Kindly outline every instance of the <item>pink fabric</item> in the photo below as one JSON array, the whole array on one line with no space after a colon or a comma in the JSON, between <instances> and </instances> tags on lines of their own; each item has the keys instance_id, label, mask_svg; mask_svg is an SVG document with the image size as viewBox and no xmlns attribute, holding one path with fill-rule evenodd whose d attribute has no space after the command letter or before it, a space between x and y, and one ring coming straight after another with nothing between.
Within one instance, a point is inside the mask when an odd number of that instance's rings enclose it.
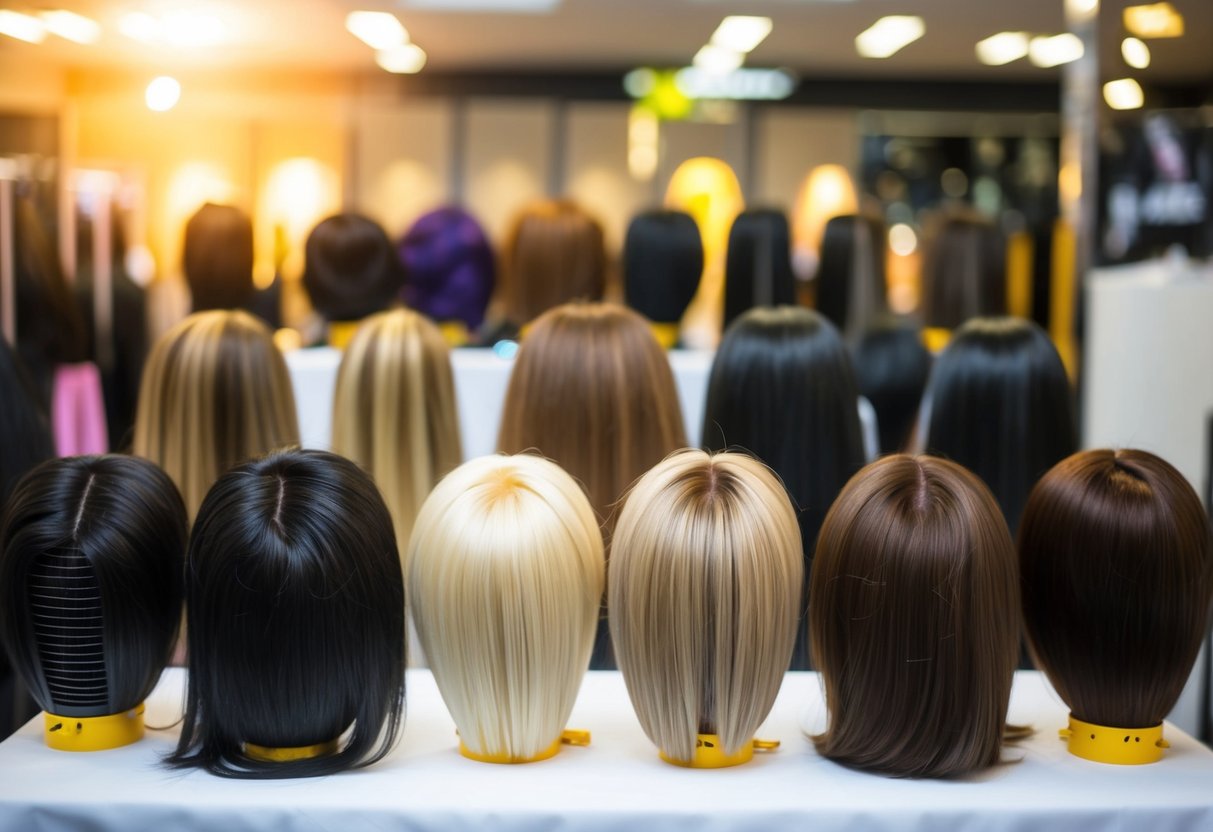
<instances>
[{"instance_id":1,"label":"pink fabric","mask_svg":"<svg viewBox=\"0 0 1213 832\"><path fill-rule=\"evenodd\" d=\"M60 456L104 453L108 450L105 412L99 371L92 362L59 365L55 372L52 407L54 432L57 452Z\"/></svg>"}]
</instances>

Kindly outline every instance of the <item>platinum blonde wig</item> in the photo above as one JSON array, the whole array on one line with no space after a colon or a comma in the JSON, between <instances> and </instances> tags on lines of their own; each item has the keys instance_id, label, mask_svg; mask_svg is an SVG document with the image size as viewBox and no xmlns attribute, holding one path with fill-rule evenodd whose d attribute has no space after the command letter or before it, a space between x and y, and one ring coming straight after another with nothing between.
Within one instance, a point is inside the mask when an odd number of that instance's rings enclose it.
<instances>
[{"instance_id":1,"label":"platinum blonde wig","mask_svg":"<svg viewBox=\"0 0 1213 832\"><path fill-rule=\"evenodd\" d=\"M698 733L718 734L726 755L734 755L751 740L773 705L794 647L804 566L799 529L790 499L776 476L764 464L739 453L676 452L648 472L634 485L623 506L612 542L611 578L608 593L611 636L632 703L645 733L672 762L692 761Z\"/></svg>"},{"instance_id":2,"label":"platinum blonde wig","mask_svg":"<svg viewBox=\"0 0 1213 832\"><path fill-rule=\"evenodd\" d=\"M437 684L466 748L474 755L512 761L531 760L559 740L576 699L592 647L604 583L603 543L596 516L578 483L554 463L532 455L480 457L459 466L435 487L418 514L406 559L407 594L418 633Z\"/></svg>"}]
</instances>

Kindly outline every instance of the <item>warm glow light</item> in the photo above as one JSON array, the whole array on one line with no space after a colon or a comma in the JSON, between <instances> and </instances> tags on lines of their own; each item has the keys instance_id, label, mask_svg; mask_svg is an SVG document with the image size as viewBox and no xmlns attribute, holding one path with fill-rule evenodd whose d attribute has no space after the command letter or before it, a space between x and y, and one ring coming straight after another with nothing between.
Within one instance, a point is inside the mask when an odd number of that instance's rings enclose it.
<instances>
[{"instance_id":1,"label":"warm glow light","mask_svg":"<svg viewBox=\"0 0 1213 832\"><path fill-rule=\"evenodd\" d=\"M1022 58L1028 53L1029 40L1027 32L1002 32L991 36L977 43L975 49L978 59L984 64L992 66L1000 66Z\"/></svg>"},{"instance_id":2,"label":"warm glow light","mask_svg":"<svg viewBox=\"0 0 1213 832\"><path fill-rule=\"evenodd\" d=\"M1066 0L1065 7L1068 20L1072 22L1083 22L1092 19L1098 15L1100 4L1100 0Z\"/></svg>"},{"instance_id":3,"label":"warm glow light","mask_svg":"<svg viewBox=\"0 0 1213 832\"><path fill-rule=\"evenodd\" d=\"M163 112L172 109L177 103L181 94L181 86L177 80L169 76L159 76L151 81L146 89L145 98L148 108L154 111Z\"/></svg>"},{"instance_id":4,"label":"warm glow light","mask_svg":"<svg viewBox=\"0 0 1213 832\"><path fill-rule=\"evenodd\" d=\"M162 17L162 34L165 41L173 46L186 47L201 47L215 45L223 41L226 33L223 21L212 15L190 12L177 12Z\"/></svg>"},{"instance_id":5,"label":"warm glow light","mask_svg":"<svg viewBox=\"0 0 1213 832\"><path fill-rule=\"evenodd\" d=\"M399 74L411 74L419 72L425 65L427 58L426 53L419 47L414 44L408 43L388 49L381 50L376 53L376 63L383 69L389 72Z\"/></svg>"},{"instance_id":6,"label":"warm glow light","mask_svg":"<svg viewBox=\"0 0 1213 832\"><path fill-rule=\"evenodd\" d=\"M800 186L791 215L794 253L800 276L810 278L817 272L818 256L825 225L832 217L856 213L858 209L857 195L851 176L845 167L837 164L825 164L813 168Z\"/></svg>"},{"instance_id":7,"label":"warm glow light","mask_svg":"<svg viewBox=\"0 0 1213 832\"><path fill-rule=\"evenodd\" d=\"M409 39L407 31L395 16L387 12L355 11L349 13L346 18L346 29L373 49L380 50L388 50L407 44Z\"/></svg>"},{"instance_id":8,"label":"warm glow light","mask_svg":"<svg viewBox=\"0 0 1213 832\"><path fill-rule=\"evenodd\" d=\"M1084 53L1083 43L1077 36L1071 33L1064 33L1054 36L1038 36L1031 39L1029 46L1029 60L1038 67L1049 68L1072 62L1082 57Z\"/></svg>"},{"instance_id":9,"label":"warm glow light","mask_svg":"<svg viewBox=\"0 0 1213 832\"><path fill-rule=\"evenodd\" d=\"M692 61L694 66L706 72L721 74L725 74L737 69L742 65L744 57L741 53L725 47L709 44L704 46L697 52Z\"/></svg>"},{"instance_id":10,"label":"warm glow light","mask_svg":"<svg viewBox=\"0 0 1213 832\"><path fill-rule=\"evenodd\" d=\"M898 223L889 228L888 236L890 249L895 254L902 257L909 256L917 250L918 240L916 233L908 224Z\"/></svg>"},{"instance_id":11,"label":"warm glow light","mask_svg":"<svg viewBox=\"0 0 1213 832\"><path fill-rule=\"evenodd\" d=\"M1149 66L1151 59L1150 51L1147 45L1140 39L1133 37L1127 37L1122 42L1121 49L1122 57L1128 65L1136 69L1144 69Z\"/></svg>"},{"instance_id":12,"label":"warm glow light","mask_svg":"<svg viewBox=\"0 0 1213 832\"><path fill-rule=\"evenodd\" d=\"M149 14L138 12L123 15L119 25L120 32L130 38L145 43L149 43L159 40L162 35L162 28L160 22Z\"/></svg>"},{"instance_id":13,"label":"warm glow light","mask_svg":"<svg viewBox=\"0 0 1213 832\"><path fill-rule=\"evenodd\" d=\"M70 41L84 45L96 43L100 39L102 32L100 24L89 18L66 10L42 11L41 17L46 29L53 34Z\"/></svg>"},{"instance_id":14,"label":"warm glow light","mask_svg":"<svg viewBox=\"0 0 1213 832\"><path fill-rule=\"evenodd\" d=\"M1124 78L1105 83L1103 87L1103 93L1105 100L1110 107L1117 110L1128 110L1142 108L1144 101L1144 94L1142 88L1136 80L1131 78Z\"/></svg>"},{"instance_id":15,"label":"warm glow light","mask_svg":"<svg viewBox=\"0 0 1213 832\"><path fill-rule=\"evenodd\" d=\"M1184 34L1184 18L1168 1L1147 5L1131 6L1124 9L1123 20L1125 28L1131 33L1142 38L1162 38L1179 37Z\"/></svg>"},{"instance_id":16,"label":"warm glow light","mask_svg":"<svg viewBox=\"0 0 1213 832\"><path fill-rule=\"evenodd\" d=\"M633 106L630 112L628 130L628 166L630 175L639 182L651 181L657 171L659 159L659 123L655 114L643 106Z\"/></svg>"},{"instance_id":17,"label":"warm glow light","mask_svg":"<svg viewBox=\"0 0 1213 832\"><path fill-rule=\"evenodd\" d=\"M743 54L752 51L772 30L772 22L769 17L753 16L726 16L712 36L710 41L712 45Z\"/></svg>"},{"instance_id":18,"label":"warm glow light","mask_svg":"<svg viewBox=\"0 0 1213 832\"><path fill-rule=\"evenodd\" d=\"M43 22L37 18L8 10L0 10L0 34L30 43L40 43L46 38L46 30Z\"/></svg>"},{"instance_id":19,"label":"warm glow light","mask_svg":"<svg viewBox=\"0 0 1213 832\"><path fill-rule=\"evenodd\" d=\"M1063 205L1078 201L1082 194L1082 186L1081 169L1076 163L1071 162L1061 165L1058 175L1058 185L1060 198Z\"/></svg>"},{"instance_id":20,"label":"warm glow light","mask_svg":"<svg viewBox=\"0 0 1213 832\"><path fill-rule=\"evenodd\" d=\"M922 18L917 16L896 15L881 18L869 28L855 38L856 51L863 57L872 58L887 58L924 35L925 26Z\"/></svg>"},{"instance_id":21,"label":"warm glow light","mask_svg":"<svg viewBox=\"0 0 1213 832\"><path fill-rule=\"evenodd\" d=\"M301 240L320 219L331 210L337 195L336 177L331 170L316 159L299 157L283 161L273 169L266 183L265 204L268 220L275 225L283 225L289 241Z\"/></svg>"}]
</instances>

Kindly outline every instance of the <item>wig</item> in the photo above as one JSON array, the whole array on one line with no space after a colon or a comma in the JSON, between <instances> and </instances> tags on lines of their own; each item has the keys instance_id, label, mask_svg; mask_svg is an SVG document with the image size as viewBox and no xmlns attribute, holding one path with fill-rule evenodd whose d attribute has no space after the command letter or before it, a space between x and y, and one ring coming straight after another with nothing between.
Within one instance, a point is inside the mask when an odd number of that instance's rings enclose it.
<instances>
[{"instance_id":1,"label":"wig","mask_svg":"<svg viewBox=\"0 0 1213 832\"><path fill-rule=\"evenodd\" d=\"M527 762L555 755L579 690L593 644L604 580L603 542L596 518L583 492L570 476L553 463L531 455L480 457L462 465L441 481L422 506L407 556L408 597L419 636L441 694L458 728L463 755L486 762Z\"/></svg>"},{"instance_id":2,"label":"wig","mask_svg":"<svg viewBox=\"0 0 1213 832\"><path fill-rule=\"evenodd\" d=\"M795 639L803 569L799 534L793 508L777 478L762 463L741 454L711 454L689 449L670 456L642 477L630 492L622 510L612 546L609 604L612 637L629 695L645 733L670 763L695 766L706 746L744 763L753 736L771 709L787 667Z\"/></svg>"},{"instance_id":3,"label":"wig","mask_svg":"<svg viewBox=\"0 0 1213 832\"><path fill-rule=\"evenodd\" d=\"M638 214L629 224L624 246L624 290L627 304L655 323L677 325L693 299L704 269L704 248L697 225L690 215L680 211L656 210Z\"/></svg>"},{"instance_id":4,"label":"wig","mask_svg":"<svg viewBox=\"0 0 1213 832\"><path fill-rule=\"evenodd\" d=\"M328 321L344 322L355 321L387 308L400 291L404 283L403 268L383 228L376 222L360 214L344 213L323 219L310 233L305 245L305 263L302 281L314 307Z\"/></svg>"},{"instance_id":5,"label":"wig","mask_svg":"<svg viewBox=\"0 0 1213 832\"><path fill-rule=\"evenodd\" d=\"M1090 450L1072 455L1052 468L1033 489L1024 512L1019 537L1024 616L1032 654L1076 720L1107 729L1159 728L1185 686L1207 628L1213 587L1213 558L1208 521L1196 492L1175 468L1155 455L1139 450ZM1076 747L1072 737L1070 750L1096 760Z\"/></svg>"},{"instance_id":6,"label":"wig","mask_svg":"<svg viewBox=\"0 0 1213 832\"><path fill-rule=\"evenodd\" d=\"M883 317L888 314L885 269L885 230L882 222L862 215L848 215L831 218L825 225L817 274L817 309L843 333L848 343L854 344Z\"/></svg>"},{"instance_id":7,"label":"wig","mask_svg":"<svg viewBox=\"0 0 1213 832\"><path fill-rule=\"evenodd\" d=\"M473 332L481 326L494 287L496 267L493 252L485 232L472 215L459 208L447 207L425 214L414 223L398 244L397 252L406 274L403 297L406 304L438 322L458 321Z\"/></svg>"},{"instance_id":8,"label":"wig","mask_svg":"<svg viewBox=\"0 0 1213 832\"><path fill-rule=\"evenodd\" d=\"M142 379L132 452L159 464L179 486L191 520L208 489L220 475L239 462L300 441L292 388L286 366L267 327L246 312L213 311L193 314L160 338L149 356Z\"/></svg>"},{"instance_id":9,"label":"wig","mask_svg":"<svg viewBox=\"0 0 1213 832\"><path fill-rule=\"evenodd\" d=\"M956 328L972 317L1003 315L1007 312L1005 245L1001 232L987 220L966 216L955 216L945 219L926 255L923 273L922 312L925 325L931 327Z\"/></svg>"},{"instance_id":10,"label":"wig","mask_svg":"<svg viewBox=\"0 0 1213 832\"><path fill-rule=\"evenodd\" d=\"M820 525L836 495L866 460L858 411L858 394L849 356L835 328L817 312L797 307L786 306L774 309L753 309L741 316L726 333L712 365L704 416L703 441L707 450L742 449L769 465L781 478L797 508L805 559L805 580ZM793 669L809 668L808 640L803 627L798 630ZM807 582L802 593L807 598Z\"/></svg>"},{"instance_id":11,"label":"wig","mask_svg":"<svg viewBox=\"0 0 1213 832\"><path fill-rule=\"evenodd\" d=\"M814 658L821 675L829 717L828 730L812 739L823 756L850 767L900 777L943 777L961 775L998 763L1012 681L1019 650L1019 587L1013 546L1003 519L988 489L971 473L953 463L933 457L893 455L868 465L848 483L823 523L811 576L810 631Z\"/></svg>"},{"instance_id":12,"label":"wig","mask_svg":"<svg viewBox=\"0 0 1213 832\"><path fill-rule=\"evenodd\" d=\"M863 336L852 354L860 394L869 400L877 414L880 453L895 453L907 450L915 427L923 394L927 384L933 360L931 353L923 344L921 331L916 328L892 323L877 327Z\"/></svg>"},{"instance_id":13,"label":"wig","mask_svg":"<svg viewBox=\"0 0 1213 832\"><path fill-rule=\"evenodd\" d=\"M553 307L574 300L601 301L605 289L606 259L602 226L575 202L561 199L540 201L525 208L516 218L505 248L503 260L503 282L500 288L501 312L508 321L520 326L529 322Z\"/></svg>"},{"instance_id":14,"label":"wig","mask_svg":"<svg viewBox=\"0 0 1213 832\"><path fill-rule=\"evenodd\" d=\"M401 727L404 697L405 613L402 575L390 515L372 480L351 461L323 451L290 451L240 465L220 478L206 497L191 534L186 569L186 592L190 670L185 717L178 747L167 763L175 767L201 767L216 775L241 778L270 778L324 775L373 763L391 751Z\"/></svg>"},{"instance_id":15,"label":"wig","mask_svg":"<svg viewBox=\"0 0 1213 832\"><path fill-rule=\"evenodd\" d=\"M186 223L183 250L184 273L192 295L192 308L195 312L214 309L233 309L247 307L254 297L253 264L254 260L252 223L247 214L233 206L212 204L207 202Z\"/></svg>"},{"instance_id":16,"label":"wig","mask_svg":"<svg viewBox=\"0 0 1213 832\"><path fill-rule=\"evenodd\" d=\"M357 463L374 478L393 516L399 550L404 553L418 509L437 481L461 462L462 454L449 349L437 327L415 311L401 309L367 317L345 351L337 377L333 408L332 449Z\"/></svg>"},{"instance_id":17,"label":"wig","mask_svg":"<svg viewBox=\"0 0 1213 832\"><path fill-rule=\"evenodd\" d=\"M9 495L19 479L32 468L56 454L47 415L37 392L16 355L4 339L0 337L0 435L0 515L2 515Z\"/></svg>"},{"instance_id":18,"label":"wig","mask_svg":"<svg viewBox=\"0 0 1213 832\"><path fill-rule=\"evenodd\" d=\"M791 252L788 222L782 211L766 209L746 210L738 215L729 234L726 262L724 320L726 329L734 319L753 307L769 307L795 303L795 281L791 266Z\"/></svg>"},{"instance_id":19,"label":"wig","mask_svg":"<svg viewBox=\"0 0 1213 832\"><path fill-rule=\"evenodd\" d=\"M1077 427L1071 388L1058 352L1042 329L1032 322L1013 318L975 319L961 327L935 363L926 394L930 415L925 450L954 460L980 476L994 493L1013 534L1032 486L1051 467L1077 449Z\"/></svg>"},{"instance_id":20,"label":"wig","mask_svg":"<svg viewBox=\"0 0 1213 832\"><path fill-rule=\"evenodd\" d=\"M187 517L180 496L168 477L151 462L127 456L69 457L45 462L23 479L11 497L0 534L0 636L15 668L41 708L46 710L47 744L66 750L97 750L133 742L142 736L142 702L155 686L172 650L180 619Z\"/></svg>"}]
</instances>

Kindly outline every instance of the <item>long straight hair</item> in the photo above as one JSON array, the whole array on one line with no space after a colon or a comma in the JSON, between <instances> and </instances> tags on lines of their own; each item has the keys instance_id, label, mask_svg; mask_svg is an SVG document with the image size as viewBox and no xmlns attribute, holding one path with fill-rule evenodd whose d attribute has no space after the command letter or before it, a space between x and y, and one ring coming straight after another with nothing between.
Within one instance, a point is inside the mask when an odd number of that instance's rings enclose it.
<instances>
[{"instance_id":1,"label":"long straight hair","mask_svg":"<svg viewBox=\"0 0 1213 832\"><path fill-rule=\"evenodd\" d=\"M529 455L481 457L467 462L443 479L423 505L410 543L406 570L410 605L419 636L440 691L466 745L474 754L529 760L558 740L573 708L593 643L604 581L603 543L595 515L579 486L554 463Z\"/></svg>"},{"instance_id":2,"label":"long straight hair","mask_svg":"<svg viewBox=\"0 0 1213 832\"><path fill-rule=\"evenodd\" d=\"M1005 243L1001 231L989 221L975 216L958 215L945 218L930 244L925 259L922 276L922 313L924 324L929 327L956 328L973 317L1006 315L1007 309Z\"/></svg>"},{"instance_id":3,"label":"long straight hair","mask_svg":"<svg viewBox=\"0 0 1213 832\"><path fill-rule=\"evenodd\" d=\"M771 709L787 667L795 639L803 564L795 514L783 488L769 469L748 456L730 453L712 454L689 449L670 456L640 479L625 500L612 548L611 577L608 589L611 633L630 698L646 735L673 761L691 761L699 732L718 734L726 754L735 754L750 740Z\"/></svg>"},{"instance_id":4,"label":"long straight hair","mask_svg":"<svg viewBox=\"0 0 1213 832\"><path fill-rule=\"evenodd\" d=\"M791 242L787 218L782 211L771 209L750 209L736 216L729 234L726 261L724 316L723 324L726 329L737 317L753 307L771 307L795 303L795 280L791 265Z\"/></svg>"},{"instance_id":5,"label":"long straight hair","mask_svg":"<svg viewBox=\"0 0 1213 832\"><path fill-rule=\"evenodd\" d=\"M629 222L623 251L624 293L628 305L654 322L670 324L680 322L699 286L704 267L704 247L698 227L690 215L681 211L653 210L639 213Z\"/></svg>"},{"instance_id":6,"label":"long straight hair","mask_svg":"<svg viewBox=\"0 0 1213 832\"><path fill-rule=\"evenodd\" d=\"M1044 331L1032 321L1006 317L971 320L960 328L934 365L926 395L930 415L925 450L954 460L980 476L995 495L1013 534L1032 486L1048 469L1077 449L1078 439L1072 391L1058 352Z\"/></svg>"},{"instance_id":7,"label":"long straight hair","mask_svg":"<svg viewBox=\"0 0 1213 832\"><path fill-rule=\"evenodd\" d=\"M208 490L219 476L239 462L300 441L293 392L285 362L266 326L246 312L218 310L192 314L159 339L148 358L141 383L132 453L158 463L178 485L191 521Z\"/></svg>"},{"instance_id":8,"label":"long straight hair","mask_svg":"<svg viewBox=\"0 0 1213 832\"><path fill-rule=\"evenodd\" d=\"M332 450L356 462L374 478L393 516L400 552L405 550L417 511L437 481L461 462L462 453L449 348L436 326L415 311L401 309L370 316L360 326L343 355L337 378L333 405Z\"/></svg>"},{"instance_id":9,"label":"long straight hair","mask_svg":"<svg viewBox=\"0 0 1213 832\"><path fill-rule=\"evenodd\" d=\"M403 580L390 515L371 478L347 459L323 451L290 451L239 465L218 479L201 507L190 538L186 570L189 676L184 722L177 749L166 761L172 767L201 767L219 776L254 779L319 776L370 764L384 757L395 744L403 719L405 648ZM247 742L270 748L297 748L340 740L336 753L289 761L265 761L247 753Z\"/></svg>"},{"instance_id":10,"label":"long straight hair","mask_svg":"<svg viewBox=\"0 0 1213 832\"><path fill-rule=\"evenodd\" d=\"M964 774L998 762L1020 637L1018 578L1012 541L991 493L972 473L949 461L925 456L891 455L868 465L849 482L828 514L820 535L811 578L810 629L814 659L820 672L830 719L827 731L813 738L820 754L850 767L901 777L944 777Z\"/></svg>"},{"instance_id":11,"label":"long straight hair","mask_svg":"<svg viewBox=\"0 0 1213 832\"><path fill-rule=\"evenodd\" d=\"M0 336L0 412L0 516L2 516L8 496L21 477L38 464L55 456L55 450L48 417L39 394L16 354Z\"/></svg>"},{"instance_id":12,"label":"long straight hair","mask_svg":"<svg viewBox=\"0 0 1213 832\"><path fill-rule=\"evenodd\" d=\"M1175 704L1189 676L1207 629L1213 589L1213 559L1209 525L1197 494L1177 470L1161 458L1141 450L1104 450L1077 452L1051 469L1032 490L1019 531L1019 554L1023 585L1023 612L1033 657L1076 718L1098 725L1123 728L1144 728L1159 725Z\"/></svg>"},{"instance_id":13,"label":"long straight hair","mask_svg":"<svg viewBox=\"0 0 1213 832\"><path fill-rule=\"evenodd\" d=\"M0 638L20 676L41 708L60 716L89 717L121 713L140 704L150 694L170 656L180 620L184 559L187 531L183 501L167 476L151 462L127 456L87 456L50 460L30 472L14 491L0 530Z\"/></svg>"},{"instance_id":14,"label":"long straight hair","mask_svg":"<svg viewBox=\"0 0 1213 832\"><path fill-rule=\"evenodd\" d=\"M817 288L816 297L818 311L830 320L844 335L847 342L853 345L880 320L888 314L885 257L886 246L884 225L880 220L861 215L846 215L832 218L825 224L816 279Z\"/></svg>"},{"instance_id":15,"label":"long straight hair","mask_svg":"<svg viewBox=\"0 0 1213 832\"><path fill-rule=\"evenodd\" d=\"M933 356L923 343L921 330L904 324L889 322L880 325L866 333L854 348L852 355L859 392L872 404L877 416L879 450L882 454L906 451L910 445L933 362Z\"/></svg>"}]
</instances>

